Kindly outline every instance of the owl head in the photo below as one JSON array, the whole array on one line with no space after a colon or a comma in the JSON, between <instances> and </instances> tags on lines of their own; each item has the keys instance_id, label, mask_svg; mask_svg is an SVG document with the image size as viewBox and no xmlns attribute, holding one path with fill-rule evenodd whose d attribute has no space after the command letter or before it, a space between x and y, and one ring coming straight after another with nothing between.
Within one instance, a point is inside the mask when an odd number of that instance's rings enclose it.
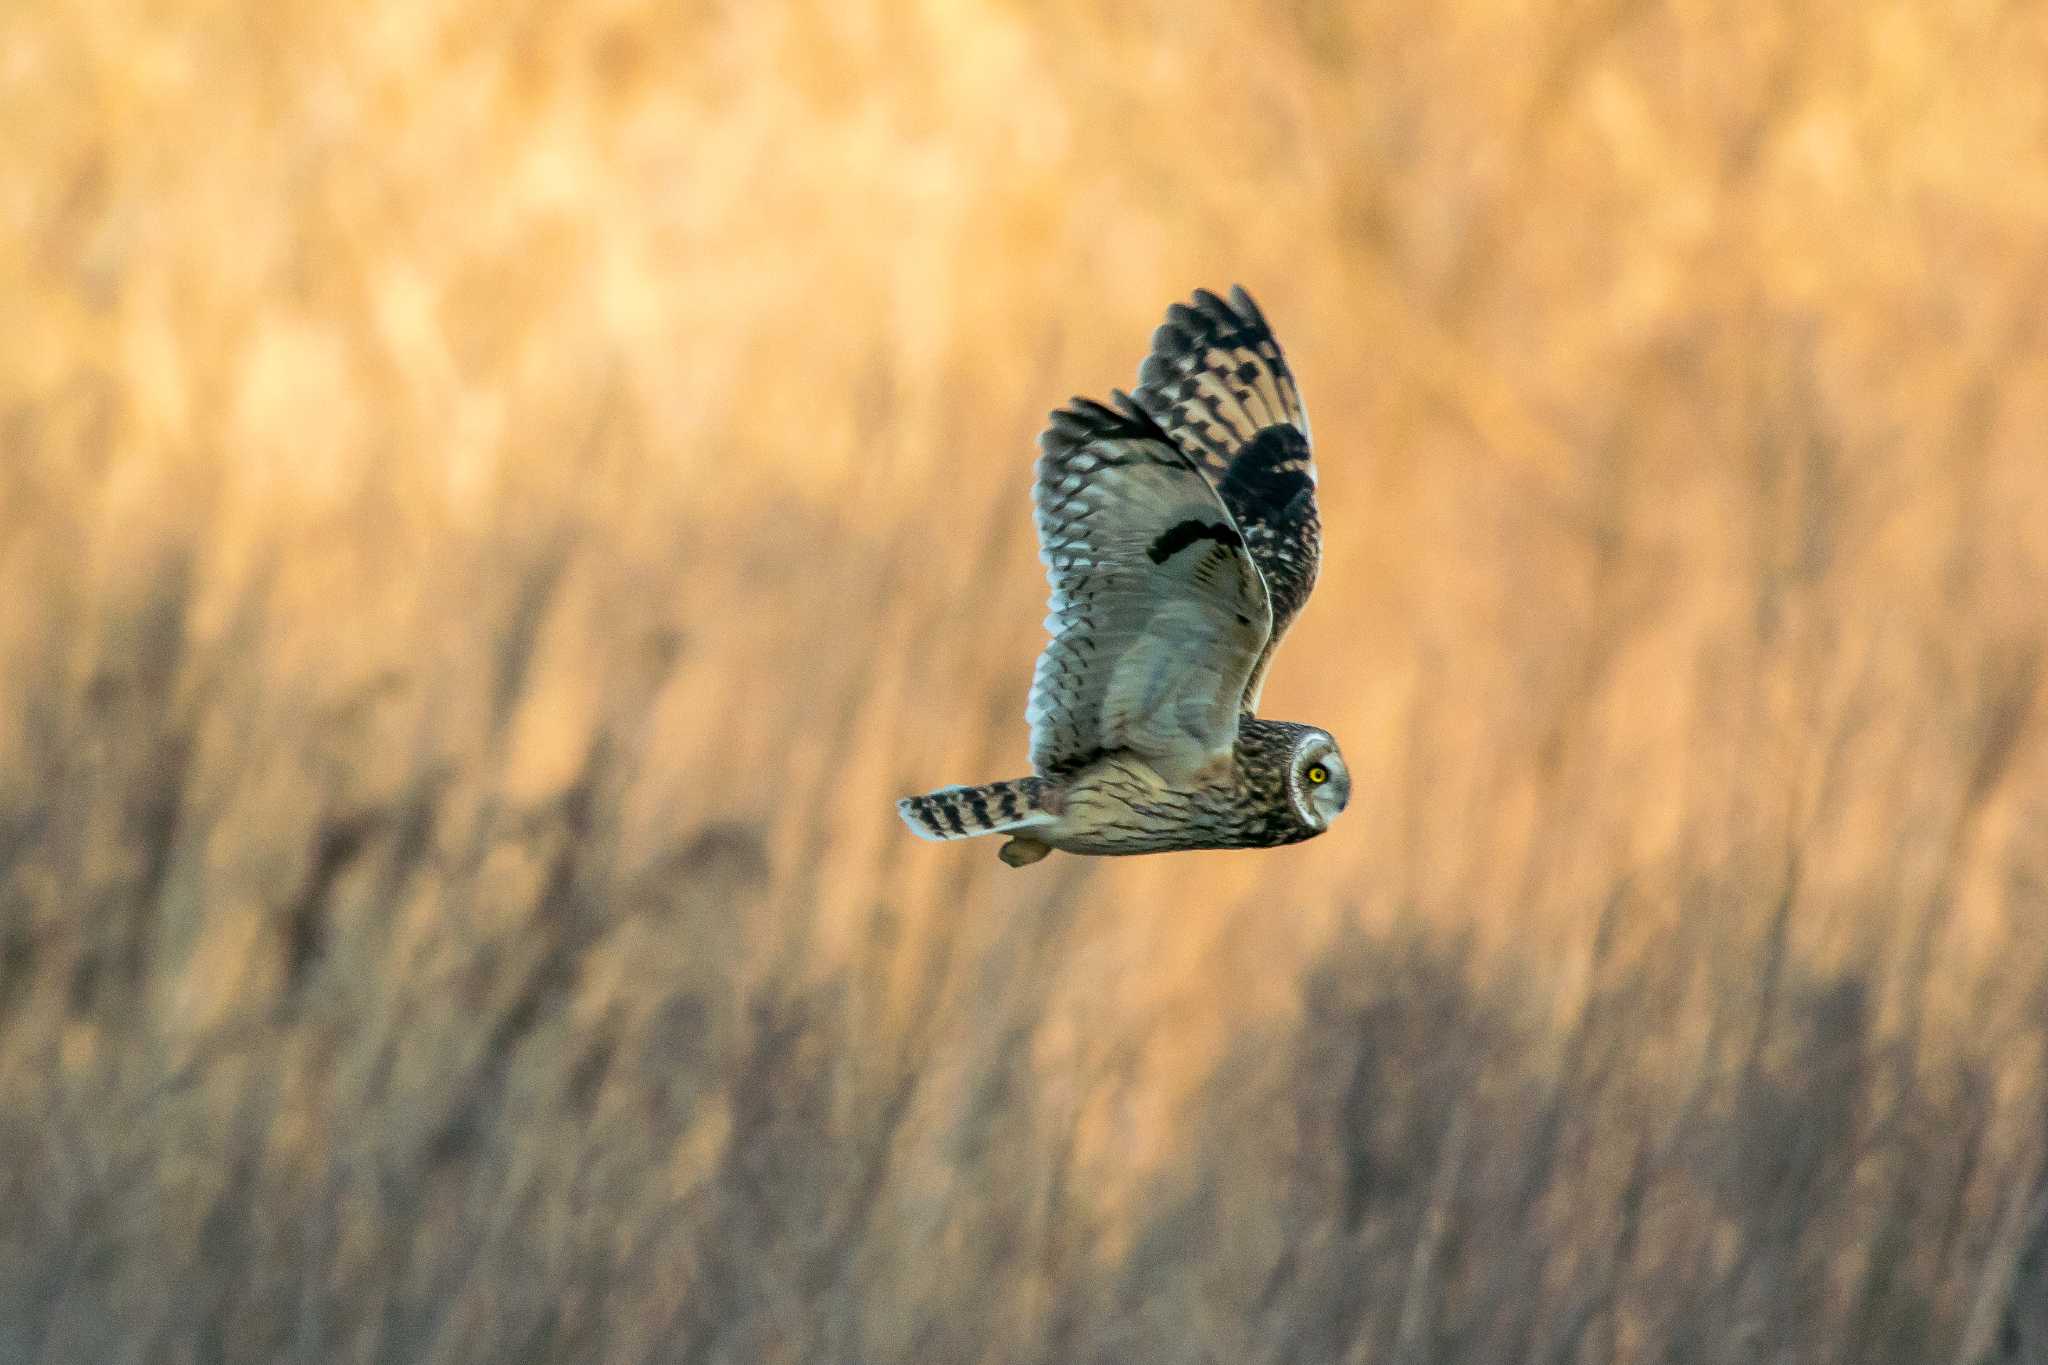
<instances>
[{"instance_id":1,"label":"owl head","mask_svg":"<svg viewBox=\"0 0 2048 1365\"><path fill-rule=\"evenodd\" d=\"M1333 737L1320 729L1309 729L1296 743L1292 752L1288 774L1288 789L1296 815L1305 825L1318 833L1327 829L1331 821L1346 808L1351 791L1351 781L1346 764Z\"/></svg>"}]
</instances>

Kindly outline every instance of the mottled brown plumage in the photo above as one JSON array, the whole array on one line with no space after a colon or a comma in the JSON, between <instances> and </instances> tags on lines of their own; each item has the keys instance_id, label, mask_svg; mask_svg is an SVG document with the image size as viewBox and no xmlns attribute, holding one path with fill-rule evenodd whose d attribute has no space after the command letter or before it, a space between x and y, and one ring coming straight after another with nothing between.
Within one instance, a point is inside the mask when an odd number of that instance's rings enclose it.
<instances>
[{"instance_id":1,"label":"mottled brown plumage","mask_svg":"<svg viewBox=\"0 0 2048 1365\"><path fill-rule=\"evenodd\" d=\"M1048 571L1051 640L1039 660L1028 710L1034 777L907 798L897 808L912 831L937 840L1007 832L1003 861L1021 867L1054 849L1098 855L1283 845L1320 834L1347 803L1351 780L1333 738L1317 727L1258 719L1253 715L1274 650L1315 584L1321 554L1307 418L1279 345L1250 296L1235 288L1228 303L1205 290L1172 309L1154 336L1135 397L1113 391L1111 406L1078 397L1054 413L1043 436L1034 498L1041 549Z\"/></svg>"}]
</instances>

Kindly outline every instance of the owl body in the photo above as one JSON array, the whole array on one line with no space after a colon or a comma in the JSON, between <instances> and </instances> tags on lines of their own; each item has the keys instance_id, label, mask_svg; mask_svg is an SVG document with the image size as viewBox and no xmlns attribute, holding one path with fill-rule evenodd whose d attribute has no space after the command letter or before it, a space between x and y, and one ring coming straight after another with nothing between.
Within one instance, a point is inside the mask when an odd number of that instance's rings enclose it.
<instances>
[{"instance_id":1,"label":"owl body","mask_svg":"<svg viewBox=\"0 0 2048 1365\"><path fill-rule=\"evenodd\" d=\"M1246 717L1228 761L1210 774L1182 784L1169 781L1142 757L1126 752L1107 756L1064 781L1058 789L1059 816L1053 823L1029 831L1027 838L1057 850L1094 855L1119 855L1180 850L1268 847L1295 843L1314 836L1326 826L1298 804L1302 780L1289 781L1296 751L1306 746L1302 767L1313 766L1314 757L1335 744L1325 732L1309 726Z\"/></svg>"},{"instance_id":2,"label":"owl body","mask_svg":"<svg viewBox=\"0 0 2048 1365\"><path fill-rule=\"evenodd\" d=\"M1307 419L1279 345L1250 296L1235 288L1229 302L1205 291L1171 310L1154 338L1134 396L1113 392L1111 406L1078 398L1054 412L1041 444L1034 498L1042 557L1048 569L1051 640L1038 662L1028 711L1034 776L975 787L952 787L899 801L899 814L914 832L938 840L1005 832L1004 861L1018 867L1058 850L1094 855L1281 846L1322 833L1349 800L1350 776L1333 737L1319 728L1254 715L1274 650L1317 581L1321 536Z\"/></svg>"}]
</instances>

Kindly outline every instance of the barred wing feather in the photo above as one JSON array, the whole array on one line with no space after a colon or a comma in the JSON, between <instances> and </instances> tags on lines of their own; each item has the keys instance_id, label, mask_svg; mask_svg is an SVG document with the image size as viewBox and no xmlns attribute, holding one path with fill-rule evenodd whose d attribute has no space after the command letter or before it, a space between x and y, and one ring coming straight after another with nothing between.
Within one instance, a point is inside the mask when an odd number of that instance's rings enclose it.
<instances>
[{"instance_id":1,"label":"barred wing feather","mask_svg":"<svg viewBox=\"0 0 2048 1365\"><path fill-rule=\"evenodd\" d=\"M1316 475L1307 417L1286 359L1257 305L1243 289L1233 287L1229 302L1206 290L1197 290L1190 304L1175 304L1153 336L1151 352L1141 367L1136 402L1210 478L1239 527L1271 598L1274 628L1248 683L1244 710L1255 711L1272 653L1308 598L1319 571L1321 540L1315 493Z\"/></svg>"},{"instance_id":2,"label":"barred wing feather","mask_svg":"<svg viewBox=\"0 0 2048 1365\"><path fill-rule=\"evenodd\" d=\"M1246 687L1272 632L1272 608L1241 531L1214 486L1177 444L1120 392L1117 410L1080 398L1055 413L1042 439L1035 498L1041 549L1052 589L1047 626L1053 637L1038 661L1028 712L1033 766L1048 777L1070 773L1109 751L1128 748L1147 758L1168 780L1189 780L1231 753Z\"/></svg>"}]
</instances>

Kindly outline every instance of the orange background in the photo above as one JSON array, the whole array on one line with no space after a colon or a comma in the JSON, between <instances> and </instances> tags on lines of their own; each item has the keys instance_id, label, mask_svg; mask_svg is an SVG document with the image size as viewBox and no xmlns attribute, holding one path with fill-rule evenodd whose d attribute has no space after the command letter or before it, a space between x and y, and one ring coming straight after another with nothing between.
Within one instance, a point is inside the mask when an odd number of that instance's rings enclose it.
<instances>
[{"instance_id":1,"label":"orange background","mask_svg":"<svg viewBox=\"0 0 2048 1365\"><path fill-rule=\"evenodd\" d=\"M1802 1252L1836 1268L1800 1331L1850 1332L1887 1223L1828 1220L1922 1159L1897 1145L1900 1094L1981 1132L1981 1159L1955 1177L1954 1250L1922 1251L1923 1339L1954 1350L1993 1281L2005 1194L2039 1169L2048 761L2039 737L2048 595L2048 21L2037 6L846 3L835 6L41 3L0 14L0 913L16 970L0 975L9 1109L75 1116L72 1144L137 1163L141 1231L122 1244L172 1268L239 1189L260 1211L326 1209L338 1247L311 1282L379 1304L404 1300L370 1268L495 1246L481 1185L527 1178L553 1233L696 1228L640 1246L647 1280L526 1298L607 1318L656 1353L654 1327L718 1291L702 1201L729 1198L751 1123L790 1123L890 1152L847 1283L957 1324L980 1318L991 1359L1039 1339L1078 1266L1129 1266L1180 1190L1206 1191L1240 1248L1169 1256L1174 1292L1210 1296L1221 1359L1252 1351L1255 1289L1280 1248L1332 1244L1331 1206L1299 1193L1350 1147L1306 1049L1385 1048L1389 1078L1436 1075L1429 1128L1511 1160L1531 1092L1569 1096L1588 1127L1545 1245L1603 1247L1643 1123L1709 1152L1768 1072L1791 1093L1834 1094L1835 1028L1869 1088ZM1018 774L1045 587L1030 537L1031 445L1046 409L1127 384L1164 306L1241 281L1287 346L1314 424L1327 538L1322 586L1279 656L1265 710L1330 729L1356 782L1352 810L1323 838L1289 851L1117 862L1066 857L1015 873L990 844L915 842L895 820L897 795ZM915 1332L882 1316L847 1338L807 1335L812 1290L724 1337L758 1359L910 1352ZM1740 1270L1755 1230L1675 1173L1643 1246ZM1035 1250L1004 1266L1005 1308L919 1249L982 1244L998 1223ZM388 1254L406 1218L336 1175L365 1163L417 1173L425 1239ZM449 1353L506 1349L481 1271L452 1297ZM52 1138L24 1131L15 1166L54 1192L50 1220L89 1241ZM1615 1353L1652 1352L1660 1316L1639 1299L1609 1306ZM576 1203L566 1161L614 1161L621 1186L601 1216ZM1409 1342L1400 1294L1339 1340ZM151 1324L169 1310L118 1275L109 1321ZM843 1172L783 1174L833 1227ZM1348 1025L1380 991L1413 1031ZM1540 1320L1578 1263L1528 1281ZM43 1349L85 1332L59 1297ZM1594 1017L1618 1031L1598 1068L1583 1059Z\"/></svg>"}]
</instances>

